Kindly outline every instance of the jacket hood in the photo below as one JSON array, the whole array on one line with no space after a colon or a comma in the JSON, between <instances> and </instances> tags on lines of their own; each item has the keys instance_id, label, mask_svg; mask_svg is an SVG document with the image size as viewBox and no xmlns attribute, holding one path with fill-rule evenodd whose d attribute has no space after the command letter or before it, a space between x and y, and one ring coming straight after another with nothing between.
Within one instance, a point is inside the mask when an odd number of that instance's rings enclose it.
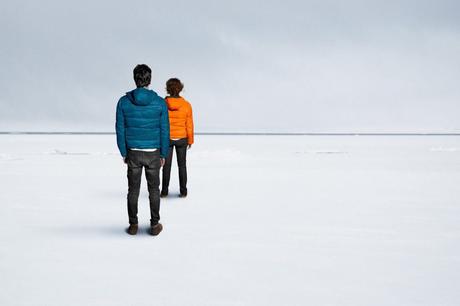
<instances>
[{"instance_id":1,"label":"jacket hood","mask_svg":"<svg viewBox=\"0 0 460 306\"><path fill-rule=\"evenodd\" d=\"M130 101L134 104L140 106L145 106L150 104L159 97L154 91L144 88L138 88L136 89L126 93L127 96Z\"/></svg>"},{"instance_id":2,"label":"jacket hood","mask_svg":"<svg viewBox=\"0 0 460 306\"><path fill-rule=\"evenodd\" d=\"M174 98L176 97L168 97L166 98L168 109L168 110L172 111L176 111L177 110L185 104L186 102L184 98L180 97Z\"/></svg>"}]
</instances>

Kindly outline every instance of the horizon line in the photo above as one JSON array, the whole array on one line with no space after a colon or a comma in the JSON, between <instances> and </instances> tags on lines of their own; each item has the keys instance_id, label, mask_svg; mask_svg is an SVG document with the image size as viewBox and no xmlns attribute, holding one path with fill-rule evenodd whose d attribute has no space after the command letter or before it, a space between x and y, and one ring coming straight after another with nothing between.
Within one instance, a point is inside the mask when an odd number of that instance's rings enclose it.
<instances>
[{"instance_id":1,"label":"horizon line","mask_svg":"<svg viewBox=\"0 0 460 306\"><path fill-rule=\"evenodd\" d=\"M428 132L424 133L418 132L345 132L330 132L332 133L324 132L196 132L195 135L236 136L460 136L460 133L454 133ZM0 131L0 135L115 135L115 132L104 132L96 131L92 132L74 131L67 132L63 131L45 132L47 131Z\"/></svg>"}]
</instances>

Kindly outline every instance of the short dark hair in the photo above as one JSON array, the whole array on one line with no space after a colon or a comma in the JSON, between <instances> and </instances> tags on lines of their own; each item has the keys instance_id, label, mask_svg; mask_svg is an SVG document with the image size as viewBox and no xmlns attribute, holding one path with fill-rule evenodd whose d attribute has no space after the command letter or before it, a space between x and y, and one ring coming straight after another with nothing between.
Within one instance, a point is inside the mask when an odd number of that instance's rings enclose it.
<instances>
[{"instance_id":1,"label":"short dark hair","mask_svg":"<svg viewBox=\"0 0 460 306\"><path fill-rule=\"evenodd\" d=\"M182 82L177 78L170 78L166 83L166 87L167 93L171 96L179 96L179 94L182 90L184 86Z\"/></svg>"},{"instance_id":2,"label":"short dark hair","mask_svg":"<svg viewBox=\"0 0 460 306\"><path fill-rule=\"evenodd\" d=\"M133 73L134 80L138 88L140 87L144 87L150 85L151 81L151 70L147 65L143 64L139 64L134 68Z\"/></svg>"}]
</instances>

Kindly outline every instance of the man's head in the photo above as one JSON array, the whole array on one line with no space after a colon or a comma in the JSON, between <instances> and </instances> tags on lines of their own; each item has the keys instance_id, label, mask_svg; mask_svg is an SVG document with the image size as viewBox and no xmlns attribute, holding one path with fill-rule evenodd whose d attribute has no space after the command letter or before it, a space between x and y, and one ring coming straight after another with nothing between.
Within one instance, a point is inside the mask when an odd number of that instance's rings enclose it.
<instances>
[{"instance_id":1,"label":"man's head","mask_svg":"<svg viewBox=\"0 0 460 306\"><path fill-rule=\"evenodd\" d=\"M170 78L166 83L166 89L168 94L173 97L177 97L184 87L180 80L176 78Z\"/></svg>"},{"instance_id":2,"label":"man's head","mask_svg":"<svg viewBox=\"0 0 460 306\"><path fill-rule=\"evenodd\" d=\"M147 87L151 82L151 70L147 65L143 64L139 64L134 68L133 73L134 80L138 88L141 87Z\"/></svg>"}]
</instances>

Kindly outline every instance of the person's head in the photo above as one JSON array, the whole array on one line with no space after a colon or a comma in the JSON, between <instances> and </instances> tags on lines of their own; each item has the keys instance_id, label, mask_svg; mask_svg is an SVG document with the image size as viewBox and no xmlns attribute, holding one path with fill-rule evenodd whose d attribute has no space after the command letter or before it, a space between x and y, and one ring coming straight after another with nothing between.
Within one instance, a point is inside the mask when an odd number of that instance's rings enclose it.
<instances>
[{"instance_id":1,"label":"person's head","mask_svg":"<svg viewBox=\"0 0 460 306\"><path fill-rule=\"evenodd\" d=\"M182 82L177 78L170 78L166 83L166 90L169 95L173 97L178 97L184 86Z\"/></svg>"},{"instance_id":2,"label":"person's head","mask_svg":"<svg viewBox=\"0 0 460 306\"><path fill-rule=\"evenodd\" d=\"M139 64L134 68L133 73L134 80L138 88L141 87L147 87L151 82L151 70L147 65L143 64Z\"/></svg>"}]
</instances>

